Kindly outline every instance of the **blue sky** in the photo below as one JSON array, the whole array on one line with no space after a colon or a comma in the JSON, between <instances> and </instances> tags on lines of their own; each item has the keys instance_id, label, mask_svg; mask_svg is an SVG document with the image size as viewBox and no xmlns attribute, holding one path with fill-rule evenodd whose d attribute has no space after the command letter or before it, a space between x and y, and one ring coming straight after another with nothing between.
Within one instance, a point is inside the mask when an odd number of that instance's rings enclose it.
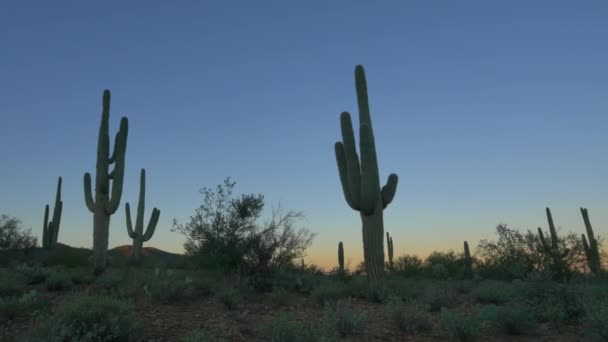
<instances>
[{"instance_id":1,"label":"blue sky","mask_svg":"<svg viewBox=\"0 0 608 342\"><path fill-rule=\"evenodd\" d=\"M361 255L360 218L343 200L332 144L340 138L339 113L347 109L356 115L354 65L365 65L382 180L392 171L401 177L396 197L385 213L385 227L394 237L396 254L411 253L425 255L432 250L460 249L465 238L475 247L480 238L492 238L495 225L502 222L518 228L546 227L544 207L551 206L557 224L565 230L584 232L578 207L587 207L597 232L606 236L608 224L608 67L608 4L604 1L510 1L506 2L470 1L396 1L373 5L360 1L103 1L1 1L0 5L0 92L2 132L0 136L0 212L18 217L40 237L44 205L53 202L57 176L63 176L64 210L59 240L77 246L92 246L92 216L84 204L82 174L93 171L103 89L112 90L111 140L124 114L129 118L125 189L120 210L111 218L110 247L130 243L125 227L124 202L136 205L140 167L147 170L147 220L154 205L161 210L159 225L150 245L171 251L182 251L183 236L169 231L173 217L184 223L202 201L198 188L217 186L229 175L237 182L236 193L264 193L268 207L278 204L305 212L307 219L299 224L319 233L307 259L322 265L334 265L338 241L344 241L346 257L354 267Z\"/></svg>"}]
</instances>

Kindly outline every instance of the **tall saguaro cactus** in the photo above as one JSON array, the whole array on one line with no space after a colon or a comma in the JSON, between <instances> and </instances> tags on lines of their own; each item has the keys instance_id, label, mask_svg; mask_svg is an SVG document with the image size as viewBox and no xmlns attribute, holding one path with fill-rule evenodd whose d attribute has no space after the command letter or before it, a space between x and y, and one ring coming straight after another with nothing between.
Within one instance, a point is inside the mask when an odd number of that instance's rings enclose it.
<instances>
[{"instance_id":1,"label":"tall saguaro cactus","mask_svg":"<svg viewBox=\"0 0 608 342\"><path fill-rule=\"evenodd\" d=\"M340 117L341 123L342 141L336 142L335 151L338 169L345 199L350 207L359 212L362 220L362 229L364 253L364 259L369 281L374 282L384 276L384 256L383 239L384 235L383 220L383 210L392 202L397 188L398 178L397 174L390 174L386 185L380 188L379 172L369 106L365 73L362 66L358 65L355 69L355 82L359 112L360 158L357 153L351 117L348 112L343 112Z\"/></svg>"},{"instance_id":2,"label":"tall saguaro cactus","mask_svg":"<svg viewBox=\"0 0 608 342\"><path fill-rule=\"evenodd\" d=\"M63 178L59 177L57 187L55 202L52 219L51 221L48 221L49 211L49 207L48 203L45 207L45 210L43 226L43 233L42 242L43 248L48 249L52 249L56 246L58 238L58 233L60 225L63 203L61 199L61 191L62 179Z\"/></svg>"},{"instance_id":3,"label":"tall saguaro cactus","mask_svg":"<svg viewBox=\"0 0 608 342\"><path fill-rule=\"evenodd\" d=\"M468 277L472 275L472 258L470 252L469 246L467 241L464 241L464 261L465 275Z\"/></svg>"},{"instance_id":4,"label":"tall saguaro cactus","mask_svg":"<svg viewBox=\"0 0 608 342\"><path fill-rule=\"evenodd\" d=\"M110 111L110 93L108 89L103 92L102 111L102 118L99 130L97 153L95 185L95 196L93 197L91 186L91 175L87 172L84 176L84 190L86 207L93 213L93 242L94 266L96 274L102 273L106 266L106 257L108 246L110 217L119 208L123 187L125 160L128 130L128 121L127 117L122 117L119 130L115 138L114 151L110 156L109 119ZM114 163L114 168L110 173L109 166Z\"/></svg>"},{"instance_id":5,"label":"tall saguaro cactus","mask_svg":"<svg viewBox=\"0 0 608 342\"><path fill-rule=\"evenodd\" d=\"M130 207L128 201L125 205L127 230L129 235L133 240L133 260L137 265L142 261L142 252L143 242L149 241L154 233L159 218L160 212L157 208L153 209L152 214L145 233L143 232L145 204L145 169L141 169L140 178L140 188L138 205L136 218L135 229L133 229L130 211Z\"/></svg>"},{"instance_id":6,"label":"tall saguaro cactus","mask_svg":"<svg viewBox=\"0 0 608 342\"><path fill-rule=\"evenodd\" d=\"M340 274L343 274L344 272L344 252L343 243L340 241L338 245L338 254L339 270Z\"/></svg>"},{"instance_id":7,"label":"tall saguaro cactus","mask_svg":"<svg viewBox=\"0 0 608 342\"><path fill-rule=\"evenodd\" d=\"M559 243L557 233L554 224L550 209L546 207L546 213L549 226L551 240L548 242L545 237L541 228L539 226L538 229L539 239L543 250L545 254L551 257L553 270L555 272L555 276L559 279L562 279L564 277L566 270L566 266L563 259L568 255L569 251L568 248L562 252L559 248Z\"/></svg>"},{"instance_id":8,"label":"tall saguaro cactus","mask_svg":"<svg viewBox=\"0 0 608 342\"><path fill-rule=\"evenodd\" d=\"M387 244L388 257L389 261L388 265L389 270L392 271L394 270L393 255L394 257L393 241L392 236L391 238L388 232L386 232Z\"/></svg>"},{"instance_id":9,"label":"tall saguaro cactus","mask_svg":"<svg viewBox=\"0 0 608 342\"><path fill-rule=\"evenodd\" d=\"M585 208L580 208L583 218L587 233L588 241L584 233L582 235L582 239L583 245L587 259L588 266L593 274L598 277L601 273L601 259L597 240L596 240L593 229L590 222L587 209Z\"/></svg>"}]
</instances>

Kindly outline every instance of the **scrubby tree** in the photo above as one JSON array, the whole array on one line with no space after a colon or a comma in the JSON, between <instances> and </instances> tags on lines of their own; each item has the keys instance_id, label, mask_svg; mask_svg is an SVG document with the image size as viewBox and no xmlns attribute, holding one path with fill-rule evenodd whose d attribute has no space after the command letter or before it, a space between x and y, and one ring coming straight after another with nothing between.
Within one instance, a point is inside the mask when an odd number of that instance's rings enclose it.
<instances>
[{"instance_id":1,"label":"scrubby tree","mask_svg":"<svg viewBox=\"0 0 608 342\"><path fill-rule=\"evenodd\" d=\"M244 194L239 197L233 196L233 189L236 183L228 178L214 190L206 188L199 190L203 196L203 203L199 206L186 224L180 224L174 219L172 231L178 231L187 237L184 246L187 255L195 257L201 267L215 267L230 271L238 271L249 274L270 272L290 264L294 259L305 257L305 250L311 245L314 234L303 228L295 229L295 220L302 218L302 214L294 211L282 212L280 207L272 211L271 219L263 224L258 223L264 208L264 197L260 194Z\"/></svg>"},{"instance_id":2,"label":"scrubby tree","mask_svg":"<svg viewBox=\"0 0 608 342\"><path fill-rule=\"evenodd\" d=\"M536 232L529 230L522 232L510 228L505 224L499 224L496 228L498 240L481 240L477 248L478 260L478 271L484 276L503 278L524 278L531 273L545 273L550 275L552 268L552 260L543 250ZM584 266L584 252L582 244L576 234L568 233L558 237L558 244L561 249L570 251L564 259L565 268L570 271L578 270Z\"/></svg>"},{"instance_id":3,"label":"scrubby tree","mask_svg":"<svg viewBox=\"0 0 608 342\"><path fill-rule=\"evenodd\" d=\"M406 276L412 276L421 275L423 271L424 264L421 258L415 255L410 255L406 254L398 257L394 262L394 273Z\"/></svg>"},{"instance_id":4,"label":"scrubby tree","mask_svg":"<svg viewBox=\"0 0 608 342\"><path fill-rule=\"evenodd\" d=\"M31 229L27 230L23 230L21 221L17 218L14 218L4 214L0 216L0 250L27 249L36 247L37 243L37 239L31 235Z\"/></svg>"}]
</instances>

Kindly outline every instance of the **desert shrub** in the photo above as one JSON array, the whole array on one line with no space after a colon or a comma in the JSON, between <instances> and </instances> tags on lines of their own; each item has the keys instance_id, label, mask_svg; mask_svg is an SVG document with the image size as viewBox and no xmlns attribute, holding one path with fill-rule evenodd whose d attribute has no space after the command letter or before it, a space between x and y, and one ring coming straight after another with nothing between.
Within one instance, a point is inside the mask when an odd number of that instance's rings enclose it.
<instances>
[{"instance_id":1,"label":"desert shrub","mask_svg":"<svg viewBox=\"0 0 608 342\"><path fill-rule=\"evenodd\" d=\"M422 260L418 256L414 255L407 255L407 254L398 257L394 262L394 273L404 276L418 276L423 274L424 268L424 264Z\"/></svg>"},{"instance_id":2,"label":"desert shrub","mask_svg":"<svg viewBox=\"0 0 608 342\"><path fill-rule=\"evenodd\" d=\"M599 300L591 298L586 298L584 302L585 309L585 313L584 322L588 324L589 329L589 333L592 335L598 336L604 340L608 340L608 300Z\"/></svg>"},{"instance_id":3,"label":"desert shrub","mask_svg":"<svg viewBox=\"0 0 608 342\"><path fill-rule=\"evenodd\" d=\"M87 285L93 283L95 280L94 274L92 273L90 269L87 269L79 268L70 272L71 274L71 278L73 283L77 285Z\"/></svg>"},{"instance_id":4,"label":"desert shrub","mask_svg":"<svg viewBox=\"0 0 608 342\"><path fill-rule=\"evenodd\" d=\"M54 250L49 251L44 262L45 266L62 266L70 268L81 267L89 267L90 265L88 251L75 248L61 246L57 246Z\"/></svg>"},{"instance_id":5,"label":"desert shrub","mask_svg":"<svg viewBox=\"0 0 608 342\"><path fill-rule=\"evenodd\" d=\"M279 210L273 210L271 219L265 225L260 225L256 222L261 216L264 206L264 197L260 194L243 195L239 198L232 196L232 191L236 183L227 178L222 185L218 185L216 191L206 188L199 190L204 197L203 202L187 224L178 224L175 219L172 230L184 234L187 240L184 246L187 255L192 256L202 267L241 272L246 275L261 275L266 276L277 270L290 265L294 259L303 257L305 251L310 245L315 235L306 229L295 229L294 222L303 216L295 211L288 211L285 215ZM261 278L257 282L266 290L267 285Z\"/></svg>"},{"instance_id":6,"label":"desert shrub","mask_svg":"<svg viewBox=\"0 0 608 342\"><path fill-rule=\"evenodd\" d=\"M43 340L50 342L77 341L81 342L122 341L141 341L141 329L134 317L137 317L133 304L127 301L104 296L77 295L64 302L46 317L42 318L29 337L33 341Z\"/></svg>"},{"instance_id":7,"label":"desert shrub","mask_svg":"<svg viewBox=\"0 0 608 342\"><path fill-rule=\"evenodd\" d=\"M322 327L320 327L312 322L307 321L303 322L297 320L287 315L280 315L265 324L263 329L268 338L269 341L276 342L315 342L330 341L327 336L327 334Z\"/></svg>"},{"instance_id":8,"label":"desert shrub","mask_svg":"<svg viewBox=\"0 0 608 342\"><path fill-rule=\"evenodd\" d=\"M400 300L396 300L387 304L387 310L391 318L400 331L405 332L410 334L414 334L428 331L432 329L431 317L428 313L429 310L426 304L418 301L412 301L405 303Z\"/></svg>"},{"instance_id":9,"label":"desert shrub","mask_svg":"<svg viewBox=\"0 0 608 342\"><path fill-rule=\"evenodd\" d=\"M173 270L165 270L156 268L154 274L149 281L147 281L144 287L144 292L149 296L161 302L166 303L173 302L184 297L185 292L192 280Z\"/></svg>"},{"instance_id":10,"label":"desert shrub","mask_svg":"<svg viewBox=\"0 0 608 342\"><path fill-rule=\"evenodd\" d=\"M442 308L441 310L439 324L449 334L450 339L463 342L476 341L480 334L481 325L477 317L467 316L459 312Z\"/></svg>"},{"instance_id":11,"label":"desert shrub","mask_svg":"<svg viewBox=\"0 0 608 342\"><path fill-rule=\"evenodd\" d=\"M44 282L48 274L48 273L45 269L38 265L31 265L27 263L21 263L14 269L20 274L24 275L27 280L27 284L32 285L38 284Z\"/></svg>"},{"instance_id":12,"label":"desert shrub","mask_svg":"<svg viewBox=\"0 0 608 342\"><path fill-rule=\"evenodd\" d=\"M503 281L491 280L485 280L479 284L472 290L472 294L476 299L482 303L501 304L505 303L515 298L518 293L517 289L514 285L507 283Z\"/></svg>"},{"instance_id":13,"label":"desert shrub","mask_svg":"<svg viewBox=\"0 0 608 342\"><path fill-rule=\"evenodd\" d=\"M198 329L196 330L191 332L185 336L179 341L184 342L222 342L226 340L224 339L215 337L210 331L203 329Z\"/></svg>"},{"instance_id":14,"label":"desert shrub","mask_svg":"<svg viewBox=\"0 0 608 342\"><path fill-rule=\"evenodd\" d=\"M424 281L420 279L405 278L398 276L394 276L386 279L386 286L391 290L384 295L384 302L390 297L395 296L399 298L403 301L410 301L417 298L422 291L421 290L424 285Z\"/></svg>"},{"instance_id":15,"label":"desert shrub","mask_svg":"<svg viewBox=\"0 0 608 342\"><path fill-rule=\"evenodd\" d=\"M35 290L30 290L30 291L19 296L4 297L0 299L0 322L5 322L12 321L18 317L23 316L45 306L46 302L42 300Z\"/></svg>"},{"instance_id":16,"label":"desert shrub","mask_svg":"<svg viewBox=\"0 0 608 342\"><path fill-rule=\"evenodd\" d=\"M367 313L362 311L358 311L353 308L351 300L339 300L333 305L326 303L324 309L323 319L328 328L332 328L336 331L338 335L342 337L361 333L365 331L365 324L367 320Z\"/></svg>"},{"instance_id":17,"label":"desert shrub","mask_svg":"<svg viewBox=\"0 0 608 342\"><path fill-rule=\"evenodd\" d=\"M236 309L240 303L244 300L241 292L238 288L234 287L225 287L220 290L217 293L219 300L230 310Z\"/></svg>"},{"instance_id":18,"label":"desert shrub","mask_svg":"<svg viewBox=\"0 0 608 342\"><path fill-rule=\"evenodd\" d=\"M286 290L281 288L276 288L270 295L270 301L276 305L285 305L289 303L291 296L290 292Z\"/></svg>"},{"instance_id":19,"label":"desert shrub","mask_svg":"<svg viewBox=\"0 0 608 342\"><path fill-rule=\"evenodd\" d=\"M585 311L582 293L573 285L562 284L551 281L537 281L539 282L526 281L522 287L523 295L526 301L530 304L535 315L540 321L556 324L560 324L568 322L575 323L579 321L583 316Z\"/></svg>"},{"instance_id":20,"label":"desert shrub","mask_svg":"<svg viewBox=\"0 0 608 342\"><path fill-rule=\"evenodd\" d=\"M104 273L95 279L94 283L94 287L97 291L106 292L113 292L118 290L123 281L125 274L114 269L107 269Z\"/></svg>"},{"instance_id":21,"label":"desert shrub","mask_svg":"<svg viewBox=\"0 0 608 342\"><path fill-rule=\"evenodd\" d=\"M17 250L30 249L36 247L37 239L31 235L31 230L23 230L22 223L19 219L4 215L0 215L0 250Z\"/></svg>"},{"instance_id":22,"label":"desert shrub","mask_svg":"<svg viewBox=\"0 0 608 342\"><path fill-rule=\"evenodd\" d=\"M273 289L281 288L289 291L293 291L305 294L309 294L313 291L315 287L319 286L322 277L309 271L302 272L298 272L291 270L279 270L272 275L272 285Z\"/></svg>"},{"instance_id":23,"label":"desert shrub","mask_svg":"<svg viewBox=\"0 0 608 342\"><path fill-rule=\"evenodd\" d=\"M318 304L323 305L329 302L334 302L340 299L348 297L349 293L346 286L340 282L331 281L327 281L322 283L312 291L311 296Z\"/></svg>"},{"instance_id":24,"label":"desert shrub","mask_svg":"<svg viewBox=\"0 0 608 342\"><path fill-rule=\"evenodd\" d=\"M424 265L425 273L430 276L439 279L446 279L449 277L454 277L461 274L463 271L462 257L455 253L455 252L451 250L447 252L443 252L433 251L425 260Z\"/></svg>"},{"instance_id":25,"label":"desert shrub","mask_svg":"<svg viewBox=\"0 0 608 342\"><path fill-rule=\"evenodd\" d=\"M450 289L444 285L435 286L428 288L421 298L421 301L428 304L428 308L430 312L439 312L442 308L446 307L451 307L454 301L454 296Z\"/></svg>"},{"instance_id":26,"label":"desert shrub","mask_svg":"<svg viewBox=\"0 0 608 342\"><path fill-rule=\"evenodd\" d=\"M455 292L457 292L461 294L466 294L470 293L473 289L475 285L475 283L471 280L457 280L452 283L453 288L457 291Z\"/></svg>"},{"instance_id":27,"label":"desert shrub","mask_svg":"<svg viewBox=\"0 0 608 342\"><path fill-rule=\"evenodd\" d=\"M530 333L536 328L536 321L533 314L528 306L519 303L517 304L509 304L505 306L497 306L494 304L487 305L482 312L482 316L487 320L499 331L512 335L522 335Z\"/></svg>"},{"instance_id":28,"label":"desert shrub","mask_svg":"<svg viewBox=\"0 0 608 342\"><path fill-rule=\"evenodd\" d=\"M59 271L51 271L45 281L45 287L50 291L56 291L65 290L71 288L73 284L71 276L67 272Z\"/></svg>"},{"instance_id":29,"label":"desert shrub","mask_svg":"<svg viewBox=\"0 0 608 342\"><path fill-rule=\"evenodd\" d=\"M0 296L12 296L21 294L26 286L28 282L27 278L23 274L10 271L5 269L0 271Z\"/></svg>"}]
</instances>

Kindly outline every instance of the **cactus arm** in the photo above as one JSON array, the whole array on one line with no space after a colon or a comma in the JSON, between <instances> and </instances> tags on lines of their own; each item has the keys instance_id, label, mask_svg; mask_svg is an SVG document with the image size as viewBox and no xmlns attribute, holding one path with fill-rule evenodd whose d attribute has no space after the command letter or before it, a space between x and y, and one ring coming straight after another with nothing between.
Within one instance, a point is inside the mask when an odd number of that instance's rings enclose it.
<instances>
[{"instance_id":1,"label":"cactus arm","mask_svg":"<svg viewBox=\"0 0 608 342\"><path fill-rule=\"evenodd\" d=\"M398 181L398 176L395 174L390 174L387 181L386 185L383 186L381 191L383 208L384 209L391 203L395 195L397 187Z\"/></svg>"},{"instance_id":2,"label":"cactus arm","mask_svg":"<svg viewBox=\"0 0 608 342\"><path fill-rule=\"evenodd\" d=\"M359 110L359 115L360 125L365 124L369 126L370 130L372 129L371 117L368 96L367 85L365 73L363 68L361 65L357 65L355 69L355 84L357 97L357 101Z\"/></svg>"},{"instance_id":3,"label":"cactus arm","mask_svg":"<svg viewBox=\"0 0 608 342\"><path fill-rule=\"evenodd\" d=\"M582 241L585 252L588 258L589 256L590 248L586 238L585 234L581 234Z\"/></svg>"},{"instance_id":4,"label":"cactus arm","mask_svg":"<svg viewBox=\"0 0 608 342\"><path fill-rule=\"evenodd\" d=\"M144 210L145 212L145 186L146 184L145 169L142 168L140 172L140 187L139 194L137 211L136 218L136 225L135 230L138 236L142 236L143 234Z\"/></svg>"},{"instance_id":5,"label":"cactus arm","mask_svg":"<svg viewBox=\"0 0 608 342\"><path fill-rule=\"evenodd\" d=\"M338 255L339 267L339 271L342 272L344 271L344 252L343 243L340 241L338 245Z\"/></svg>"},{"instance_id":6,"label":"cactus arm","mask_svg":"<svg viewBox=\"0 0 608 342\"><path fill-rule=\"evenodd\" d=\"M539 239L541 243L542 248L545 250L549 250L550 248L547 243L542 230L539 226L538 229L538 231Z\"/></svg>"},{"instance_id":7,"label":"cactus arm","mask_svg":"<svg viewBox=\"0 0 608 342\"><path fill-rule=\"evenodd\" d=\"M130 238L135 239L137 235L135 233L133 230L129 203L127 202L125 205L125 211L126 221L127 231Z\"/></svg>"},{"instance_id":8,"label":"cactus arm","mask_svg":"<svg viewBox=\"0 0 608 342\"><path fill-rule=\"evenodd\" d=\"M58 233L60 225L63 205L63 201L60 201L56 206L55 208L57 215L56 219L54 214L52 223L53 225L52 236L51 247L52 247L57 244L58 238Z\"/></svg>"},{"instance_id":9,"label":"cactus arm","mask_svg":"<svg viewBox=\"0 0 608 342\"><path fill-rule=\"evenodd\" d=\"M358 210L358 206L353 202L349 185L347 167L346 163L346 159L343 144L340 142L335 142L335 152L336 158L339 174L344 196L347 203L353 210Z\"/></svg>"},{"instance_id":10,"label":"cactus arm","mask_svg":"<svg viewBox=\"0 0 608 342\"><path fill-rule=\"evenodd\" d=\"M351 117L348 112L343 112L340 117L342 137L343 139L343 149L345 154L348 185L352 203L358 210L360 202L361 190L361 171L359 157L357 154L353 127Z\"/></svg>"},{"instance_id":11,"label":"cactus arm","mask_svg":"<svg viewBox=\"0 0 608 342\"><path fill-rule=\"evenodd\" d=\"M586 208L580 208L583 218L587 234L587 238L584 233L582 236L582 241L584 249L587 259L587 264L590 269L595 275L600 275L602 267L601 264L601 258L596 238L595 239L594 233L589 217L588 212Z\"/></svg>"},{"instance_id":12,"label":"cactus arm","mask_svg":"<svg viewBox=\"0 0 608 342\"><path fill-rule=\"evenodd\" d=\"M153 235L159 219L160 214L160 210L156 208L154 208L144 236L143 237L143 241L149 241Z\"/></svg>"},{"instance_id":13,"label":"cactus arm","mask_svg":"<svg viewBox=\"0 0 608 342\"><path fill-rule=\"evenodd\" d=\"M558 240L556 231L551 213L550 209L546 208L547 219L548 221L550 231L551 241L551 245L553 248L557 248L558 244Z\"/></svg>"},{"instance_id":14,"label":"cactus arm","mask_svg":"<svg viewBox=\"0 0 608 342\"><path fill-rule=\"evenodd\" d=\"M87 171L84 176L84 188L85 202L87 207L90 212L94 213L95 209L95 202L92 196L91 183L91 177L89 173Z\"/></svg>"},{"instance_id":15,"label":"cactus arm","mask_svg":"<svg viewBox=\"0 0 608 342\"><path fill-rule=\"evenodd\" d=\"M127 144L128 124L128 118L123 117L120 124L120 128L116 138L115 155L115 164L114 169L112 172L112 194L105 208L105 212L110 215L116 212L120 204L122 194L124 177L125 157Z\"/></svg>"},{"instance_id":16,"label":"cactus arm","mask_svg":"<svg viewBox=\"0 0 608 342\"><path fill-rule=\"evenodd\" d=\"M43 224L42 248L48 248L48 234L49 226L48 228L49 222L48 223L49 211L49 206L48 203L45 207L44 219Z\"/></svg>"}]
</instances>

